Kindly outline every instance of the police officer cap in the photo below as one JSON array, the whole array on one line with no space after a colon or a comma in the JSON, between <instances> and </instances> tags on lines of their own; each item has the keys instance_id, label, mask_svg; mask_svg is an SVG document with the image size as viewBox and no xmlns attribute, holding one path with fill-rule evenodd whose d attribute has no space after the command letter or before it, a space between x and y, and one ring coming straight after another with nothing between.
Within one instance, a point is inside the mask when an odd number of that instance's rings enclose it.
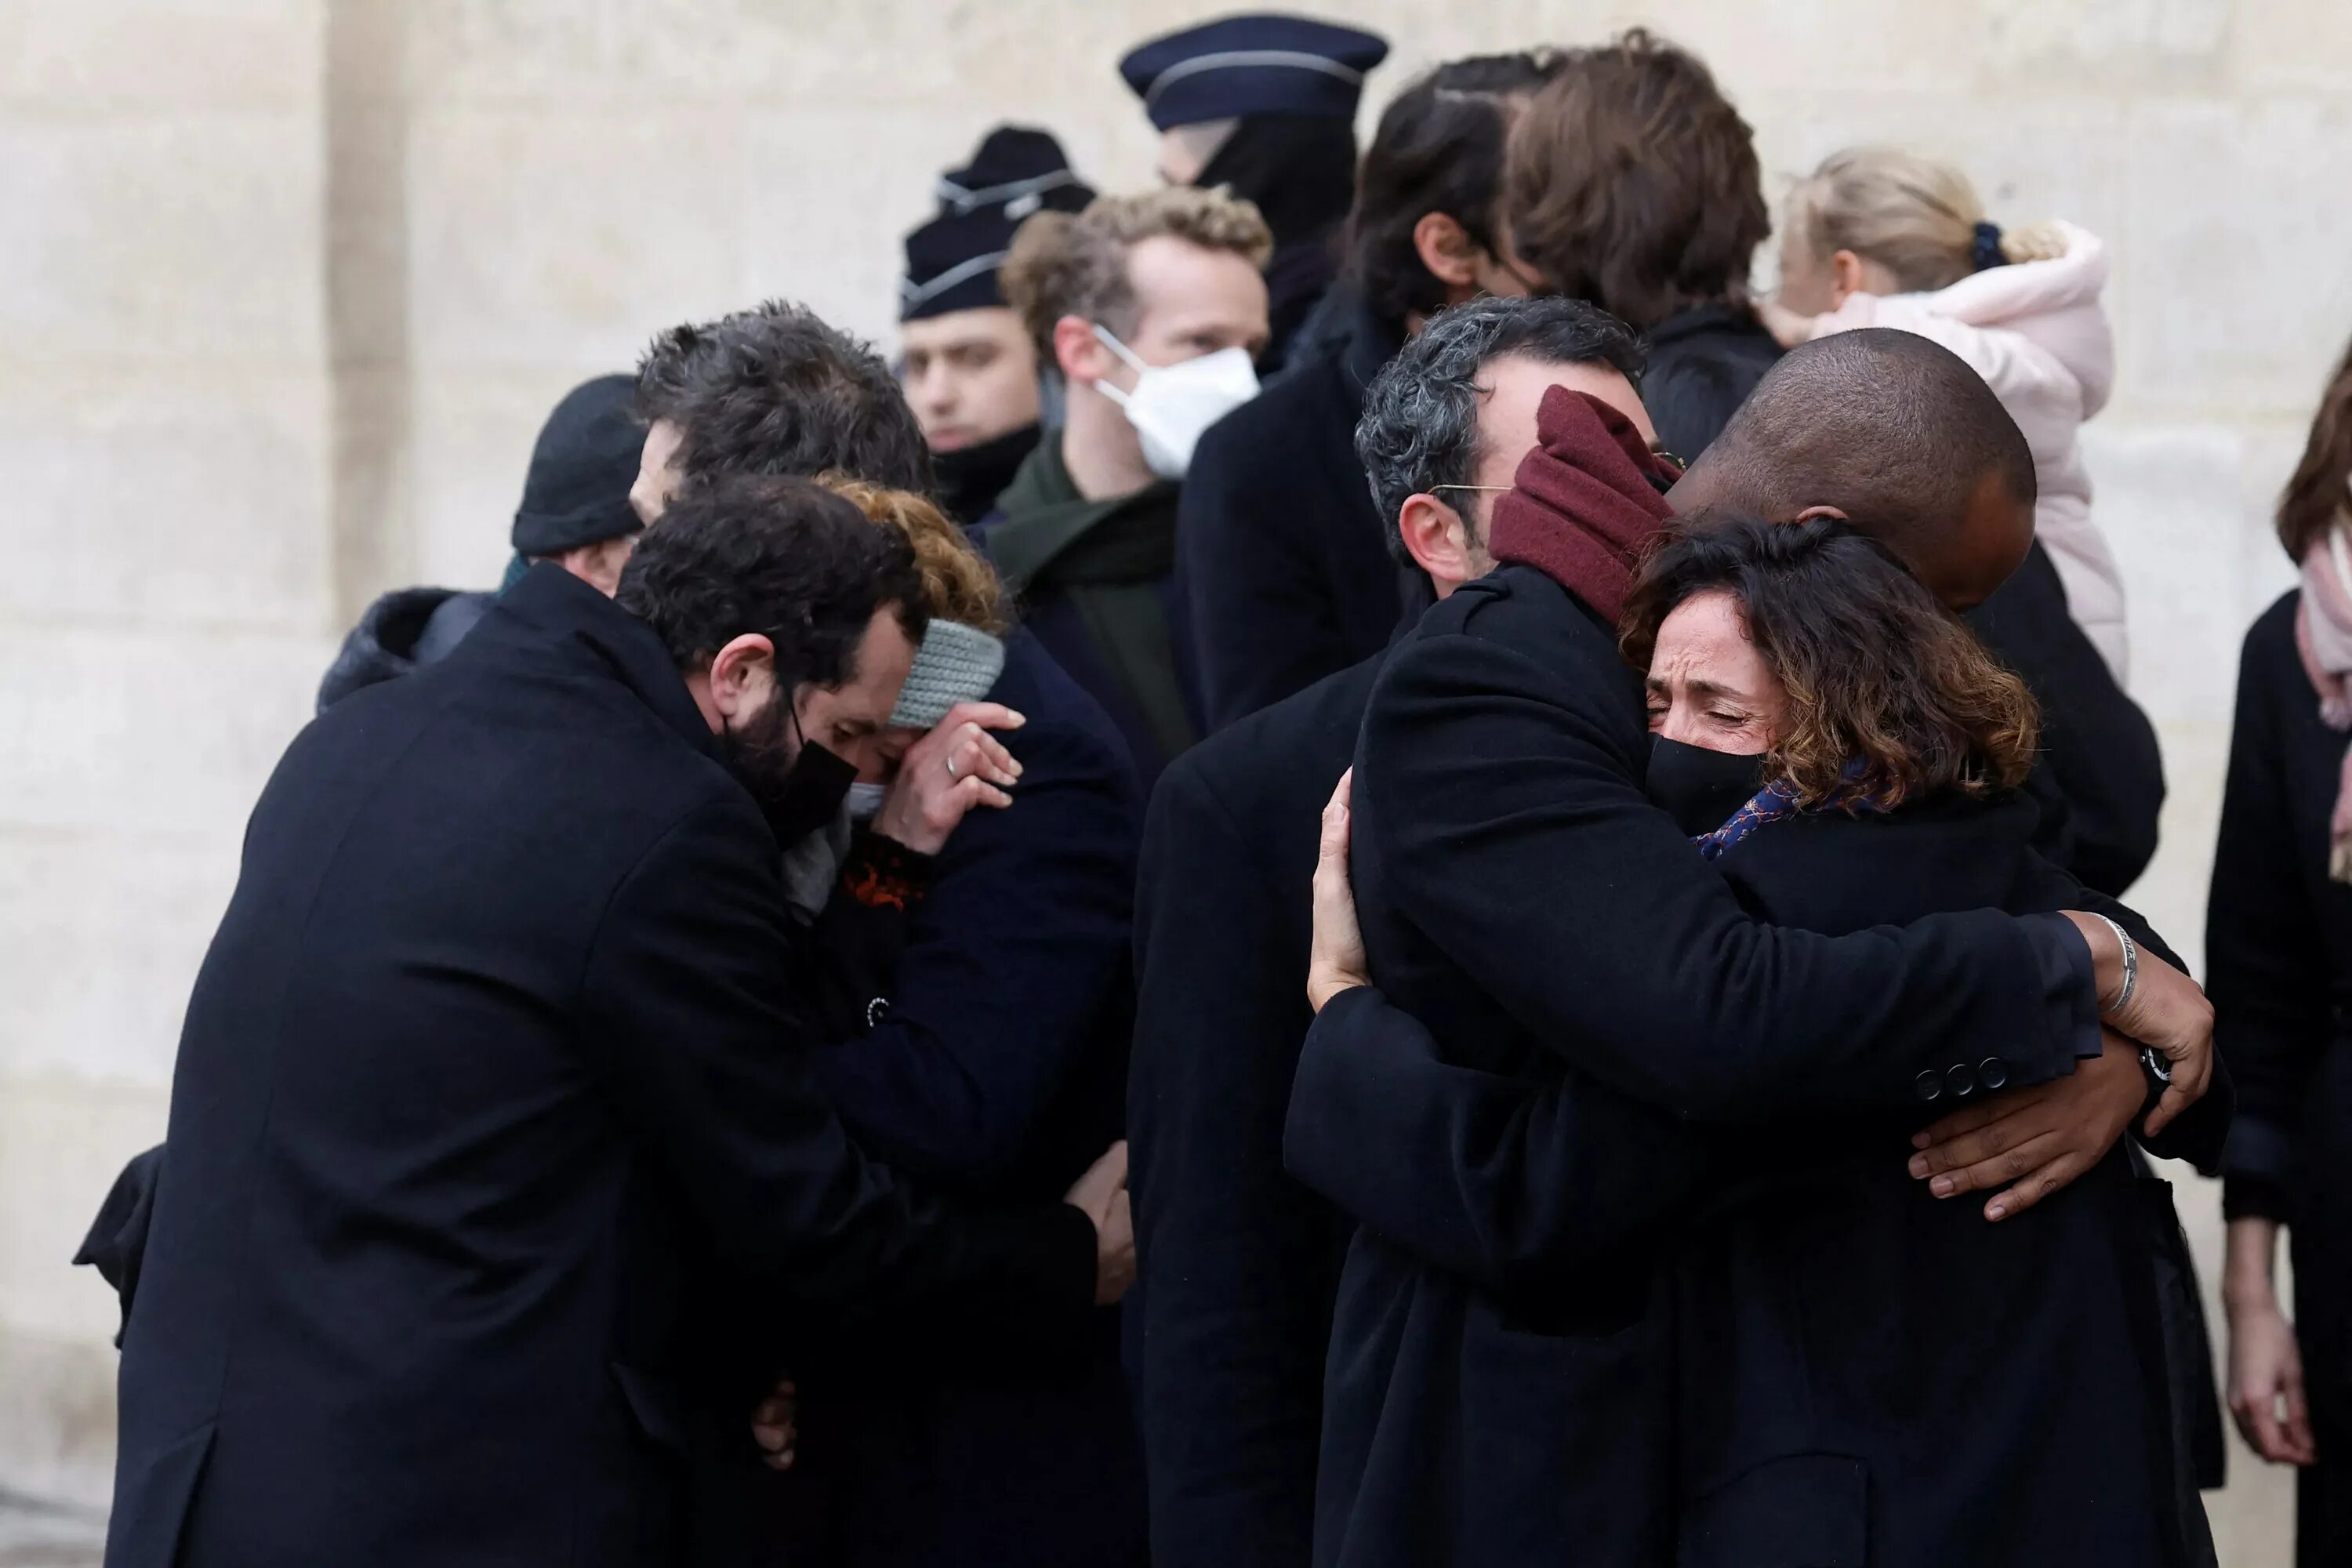
<instances>
[{"instance_id":1,"label":"police officer cap","mask_svg":"<svg viewBox=\"0 0 2352 1568\"><path fill-rule=\"evenodd\" d=\"M1254 13L1222 18L1147 42L1128 53L1118 67L1129 86L1140 97L1152 124L1161 130L1242 115L1266 114L1354 118L1365 75L1387 56L1389 45L1378 35L1308 18Z\"/></svg>"},{"instance_id":2,"label":"police officer cap","mask_svg":"<svg viewBox=\"0 0 2352 1568\"><path fill-rule=\"evenodd\" d=\"M1057 141L1046 131L1003 125L987 133L968 166L948 172L937 184L938 214L906 237L907 268L900 285L900 320L912 320L963 310L1003 305L996 275L1021 223L1038 210L1079 211L1096 194L1072 172Z\"/></svg>"}]
</instances>

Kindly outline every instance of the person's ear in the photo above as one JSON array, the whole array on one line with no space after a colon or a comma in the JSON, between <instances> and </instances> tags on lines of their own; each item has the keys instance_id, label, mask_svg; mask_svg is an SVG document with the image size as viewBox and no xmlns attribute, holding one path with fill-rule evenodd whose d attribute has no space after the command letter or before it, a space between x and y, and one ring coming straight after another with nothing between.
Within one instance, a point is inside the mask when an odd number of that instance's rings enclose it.
<instances>
[{"instance_id":1,"label":"person's ear","mask_svg":"<svg viewBox=\"0 0 2352 1568\"><path fill-rule=\"evenodd\" d=\"M767 636L748 632L730 640L713 657L707 677L711 703L724 719L732 720L755 712L769 701L775 686L774 648Z\"/></svg>"},{"instance_id":2,"label":"person's ear","mask_svg":"<svg viewBox=\"0 0 2352 1568\"><path fill-rule=\"evenodd\" d=\"M1399 531L1408 555L1436 583L1453 587L1482 574L1472 568L1470 527L1467 519L1453 506L1424 491L1408 496L1400 508Z\"/></svg>"},{"instance_id":3,"label":"person's ear","mask_svg":"<svg viewBox=\"0 0 2352 1568\"><path fill-rule=\"evenodd\" d=\"M1824 518L1843 521L1850 521L1848 514L1842 509L1832 505L1822 504L1808 507L1799 511L1790 521L1796 523Z\"/></svg>"},{"instance_id":4,"label":"person's ear","mask_svg":"<svg viewBox=\"0 0 2352 1568\"><path fill-rule=\"evenodd\" d=\"M1853 294L1863 291L1864 264L1856 253L1849 249L1838 249L1830 259L1831 283L1831 308L1834 310L1840 306Z\"/></svg>"},{"instance_id":5,"label":"person's ear","mask_svg":"<svg viewBox=\"0 0 2352 1568\"><path fill-rule=\"evenodd\" d=\"M1421 265L1444 286L1449 297L1460 301L1477 293L1479 248L1458 221L1449 215L1435 211L1425 213L1417 220L1411 234Z\"/></svg>"},{"instance_id":6,"label":"person's ear","mask_svg":"<svg viewBox=\"0 0 2352 1568\"><path fill-rule=\"evenodd\" d=\"M1055 360L1066 381L1074 385L1092 384L1105 378L1112 354L1095 333L1093 323L1076 314L1062 316L1054 325L1052 339Z\"/></svg>"}]
</instances>

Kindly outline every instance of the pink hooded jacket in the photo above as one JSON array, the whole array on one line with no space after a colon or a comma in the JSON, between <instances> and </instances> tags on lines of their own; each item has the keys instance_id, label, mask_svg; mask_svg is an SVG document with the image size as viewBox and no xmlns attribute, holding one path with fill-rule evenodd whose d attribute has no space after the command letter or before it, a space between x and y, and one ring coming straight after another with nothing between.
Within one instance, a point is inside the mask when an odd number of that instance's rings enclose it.
<instances>
[{"instance_id":1,"label":"pink hooded jacket","mask_svg":"<svg viewBox=\"0 0 2352 1568\"><path fill-rule=\"evenodd\" d=\"M1959 355L1982 375L2023 432L2034 457L2039 489L2035 531L2063 583L2072 613L2121 684L2127 668L2124 595L2116 562L2090 513L2092 488L2079 453L2077 428L2105 405L2114 378L2114 342L2100 300L2109 270L2103 242L2080 227L2060 223L2068 248L2059 258L1987 268L1937 291L1888 296L1853 294L1837 310L1815 319L1811 336L1871 326L1899 328L1930 338Z\"/></svg>"}]
</instances>

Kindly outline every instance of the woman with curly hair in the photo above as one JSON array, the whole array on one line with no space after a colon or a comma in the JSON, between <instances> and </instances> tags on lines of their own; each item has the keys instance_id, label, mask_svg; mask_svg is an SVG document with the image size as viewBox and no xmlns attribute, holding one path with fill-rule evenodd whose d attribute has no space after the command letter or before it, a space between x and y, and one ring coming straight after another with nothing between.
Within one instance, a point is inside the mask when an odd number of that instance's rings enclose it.
<instances>
[{"instance_id":1,"label":"woman with curly hair","mask_svg":"<svg viewBox=\"0 0 2352 1568\"><path fill-rule=\"evenodd\" d=\"M1286 1150L1291 1170L1389 1241L1481 1286L1512 1322L1599 1347L1640 1344L1656 1426L1674 1434L1654 1531L1685 1565L1783 1562L2178 1564L2210 1560L2202 1509L2180 1478L2156 1249L2125 1133L2157 1100L2138 1054L2116 1035L2074 1068L2102 1136L2017 1184L2055 1136L2016 1133L1983 1165L1920 1152L1934 1121L2023 1127L2042 1089L2004 1096L2013 1041L1991 1038L1942 1072L1921 1072L1911 1113L1852 1108L1742 1128L1699 1128L1575 1072L1541 1085L1498 1074L1444 1107L1459 1186L1407 1185L1348 1151L1370 1140L1401 1169L1414 1128L1332 1079L1326 1057L1434 1055L1423 1026L1368 991L1328 933L1343 926L1344 815L1338 816L1318 873L1317 1005L1356 994L1318 1022L1298 1076L1317 1114L1291 1113ZM1884 546L1836 518L1784 523L1703 514L1679 523L1644 561L1621 616L1622 647L1645 684L1654 743L1646 787L1759 921L1836 935L1979 908L2026 913L2084 907L2082 889L2032 853L2035 806L2018 788L2032 764L2038 719L2030 693Z\"/></svg>"}]
</instances>

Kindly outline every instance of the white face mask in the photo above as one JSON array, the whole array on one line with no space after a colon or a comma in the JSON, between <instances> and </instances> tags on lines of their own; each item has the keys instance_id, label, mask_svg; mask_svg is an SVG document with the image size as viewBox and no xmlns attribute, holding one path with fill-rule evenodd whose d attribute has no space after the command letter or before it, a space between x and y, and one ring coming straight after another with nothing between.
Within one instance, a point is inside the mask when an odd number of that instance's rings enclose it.
<instances>
[{"instance_id":1,"label":"white face mask","mask_svg":"<svg viewBox=\"0 0 2352 1568\"><path fill-rule=\"evenodd\" d=\"M881 809L890 786L886 783L852 782L845 800L846 813L854 822L869 822Z\"/></svg>"},{"instance_id":2,"label":"white face mask","mask_svg":"<svg viewBox=\"0 0 2352 1568\"><path fill-rule=\"evenodd\" d=\"M1119 406L1139 436L1143 456L1153 473L1167 479L1182 479L1200 437L1208 426L1255 395L1260 386L1247 350L1234 346L1168 366L1148 366L1106 329L1097 324L1094 334L1138 373L1135 388L1124 392L1104 380L1095 388Z\"/></svg>"}]
</instances>

